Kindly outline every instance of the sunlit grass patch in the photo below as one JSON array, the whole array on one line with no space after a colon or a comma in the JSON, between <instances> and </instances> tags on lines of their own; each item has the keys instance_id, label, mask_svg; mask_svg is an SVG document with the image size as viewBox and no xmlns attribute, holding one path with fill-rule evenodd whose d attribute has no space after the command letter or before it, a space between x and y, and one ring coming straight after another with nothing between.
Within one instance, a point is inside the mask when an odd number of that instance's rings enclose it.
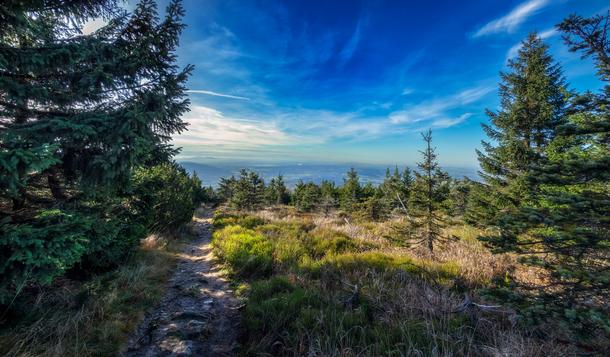
<instances>
[{"instance_id":1,"label":"sunlit grass patch","mask_svg":"<svg viewBox=\"0 0 610 357\"><path fill-rule=\"evenodd\" d=\"M392 270L405 272L417 277L440 283L444 283L450 280L460 277L460 268L455 262L437 262L430 260L418 259L401 254L380 252L378 251L369 251L367 252L358 252L346 253L335 255L330 255L320 260L311 262L302 267L307 271L315 276L319 275L322 270L334 269L343 272L364 272L370 269L383 272Z\"/></svg>"},{"instance_id":2,"label":"sunlit grass patch","mask_svg":"<svg viewBox=\"0 0 610 357\"><path fill-rule=\"evenodd\" d=\"M265 276L271 273L273 266L273 247L272 242L258 232L239 226L228 226L213 233L213 244L216 249L217 255L229 265L235 274L248 277L255 276Z\"/></svg>"},{"instance_id":3,"label":"sunlit grass patch","mask_svg":"<svg viewBox=\"0 0 610 357\"><path fill-rule=\"evenodd\" d=\"M216 229L220 229L230 225L243 226L241 227L252 229L258 226L266 223L266 221L259 217L250 215L242 214L233 214L225 212L219 212L214 215L213 220L213 224Z\"/></svg>"}]
</instances>

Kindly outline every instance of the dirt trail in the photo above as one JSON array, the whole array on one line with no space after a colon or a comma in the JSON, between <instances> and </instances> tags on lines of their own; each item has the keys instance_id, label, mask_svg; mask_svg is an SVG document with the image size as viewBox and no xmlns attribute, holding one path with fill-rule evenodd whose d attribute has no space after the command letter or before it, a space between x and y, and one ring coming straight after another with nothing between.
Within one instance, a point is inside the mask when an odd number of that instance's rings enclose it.
<instances>
[{"instance_id":1,"label":"dirt trail","mask_svg":"<svg viewBox=\"0 0 610 357\"><path fill-rule=\"evenodd\" d=\"M168 289L160 305L146 317L128 343L127 349L120 355L125 356L230 356L235 355L237 333L239 314L236 309L240 302L235 297L228 283L222 276L219 266L215 263L211 245L211 221L209 213L204 213L203 217L195 218L194 228L198 237L187 244L172 278L170 279Z\"/></svg>"}]
</instances>

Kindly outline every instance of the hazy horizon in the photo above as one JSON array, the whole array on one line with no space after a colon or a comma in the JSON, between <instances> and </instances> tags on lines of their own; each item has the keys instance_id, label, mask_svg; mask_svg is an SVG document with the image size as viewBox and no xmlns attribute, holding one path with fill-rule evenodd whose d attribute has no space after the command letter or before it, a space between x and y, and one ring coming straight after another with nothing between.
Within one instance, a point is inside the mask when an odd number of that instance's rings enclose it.
<instances>
[{"instance_id":1,"label":"hazy horizon","mask_svg":"<svg viewBox=\"0 0 610 357\"><path fill-rule=\"evenodd\" d=\"M383 181L387 168L393 171L396 166L402 173L406 165L366 164L360 163L289 163L253 162L234 160L232 161L201 161L197 162L183 161L178 161L189 173L196 172L206 186L217 186L219 179L224 177L237 176L240 169L245 168L258 172L267 182L270 178L282 175L288 187L293 187L298 181L319 183L323 180L332 181L339 185L343 183L343 179L350 168L354 168L359 174L362 183L370 182L377 185ZM451 176L455 178L467 177L474 180L479 180L476 168L447 166L442 168ZM418 170L414 164L406 166L413 170Z\"/></svg>"}]
</instances>

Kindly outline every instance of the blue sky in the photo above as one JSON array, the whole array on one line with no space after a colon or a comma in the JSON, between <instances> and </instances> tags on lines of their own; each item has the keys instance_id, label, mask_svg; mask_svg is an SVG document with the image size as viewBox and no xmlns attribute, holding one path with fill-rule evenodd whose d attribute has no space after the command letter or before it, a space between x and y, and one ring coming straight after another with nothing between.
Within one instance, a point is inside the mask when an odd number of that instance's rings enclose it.
<instances>
[{"instance_id":1,"label":"blue sky","mask_svg":"<svg viewBox=\"0 0 610 357\"><path fill-rule=\"evenodd\" d=\"M538 31L551 47L551 52L562 65L572 89L599 88L591 63L568 51L552 27L572 12L587 16L609 9L607 2L595 0L457 1L273 1L185 0L186 27L178 54L180 64L193 63L196 68L189 84L192 109L186 116L190 131L174 137L174 143L184 149L179 159L192 161L237 160L257 162L314 162L411 164L419 159L420 131L432 127L441 165L477 167L475 151L484 137L479 123L487 121L484 110L497 108L497 83L508 58L516 53L520 41L531 31Z\"/></svg>"}]
</instances>

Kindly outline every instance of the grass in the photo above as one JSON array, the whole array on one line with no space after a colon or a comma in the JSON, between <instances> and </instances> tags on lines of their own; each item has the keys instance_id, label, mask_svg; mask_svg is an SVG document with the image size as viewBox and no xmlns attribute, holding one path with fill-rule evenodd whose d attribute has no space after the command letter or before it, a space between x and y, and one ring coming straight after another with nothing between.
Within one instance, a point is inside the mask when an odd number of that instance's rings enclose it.
<instances>
[{"instance_id":1,"label":"grass","mask_svg":"<svg viewBox=\"0 0 610 357\"><path fill-rule=\"evenodd\" d=\"M163 296L166 281L170 276L177 261L177 253L181 244L156 236L151 236L142 242L142 245L131 261L115 270L92 278L87 281L59 280L54 285L23 297L25 301L21 309L21 313L5 317L7 324L0 326L0 354L8 356L107 356L117 354L135 329L147 309L157 304Z\"/></svg>"},{"instance_id":2,"label":"grass","mask_svg":"<svg viewBox=\"0 0 610 357\"><path fill-rule=\"evenodd\" d=\"M288 208L256 212L251 216L226 212L219 215L215 224L219 229L214 235L216 254L225 261L233 273L241 295L249 299L243 313L242 355L300 356L305 355L348 356L472 355L477 356L502 355L568 355L575 352L571 346L559 345L549 336L548 343L515 323L516 314L506 308L499 314L470 310L455 312L467 293L479 303L485 303L478 293L479 289L492 286L510 270L519 269L514 258L508 255L496 256L487 251L476 238L483 233L469 226L448 227L447 233L458 238L432 254L421 249L408 249L389 238L397 222L352 222L341 217L323 217L310 214L301 215ZM251 260L256 261L264 254L265 274L243 274Z\"/></svg>"}]
</instances>

